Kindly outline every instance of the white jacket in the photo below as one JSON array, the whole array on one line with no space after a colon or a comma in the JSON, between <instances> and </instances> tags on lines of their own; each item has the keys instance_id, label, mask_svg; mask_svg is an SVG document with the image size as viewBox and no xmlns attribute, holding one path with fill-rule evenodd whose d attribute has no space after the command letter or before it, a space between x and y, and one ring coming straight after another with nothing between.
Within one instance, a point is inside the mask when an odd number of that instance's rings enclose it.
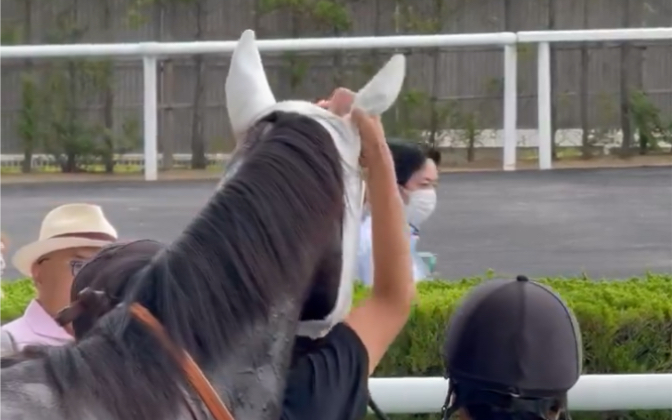
<instances>
[{"instance_id":1,"label":"white jacket","mask_svg":"<svg viewBox=\"0 0 672 420\"><path fill-rule=\"evenodd\" d=\"M371 216L367 214L361 224L360 231L358 255L356 279L361 280L365 285L373 285L372 237L372 231ZM417 231L409 226L410 243L411 253L413 264L413 273L415 281L425 280L430 278L430 273L428 267L417 252L416 249L419 238Z\"/></svg>"}]
</instances>

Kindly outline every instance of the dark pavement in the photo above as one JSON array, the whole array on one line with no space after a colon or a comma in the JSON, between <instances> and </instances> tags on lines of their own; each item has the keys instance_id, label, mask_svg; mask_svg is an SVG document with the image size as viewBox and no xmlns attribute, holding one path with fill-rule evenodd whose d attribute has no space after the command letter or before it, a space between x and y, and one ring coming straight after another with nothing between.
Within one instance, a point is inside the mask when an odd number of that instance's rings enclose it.
<instances>
[{"instance_id":1,"label":"dark pavement","mask_svg":"<svg viewBox=\"0 0 672 420\"><path fill-rule=\"evenodd\" d=\"M672 272L672 167L656 168L534 171L443 174L439 189L438 212L423 226L420 248L438 254L438 269L443 278L455 278L482 274L490 268L501 274L526 274L532 276L573 276L584 272L593 277L622 278L641 274L648 270L655 272ZM124 238L150 238L168 241L190 220L213 191L214 182L185 181L152 183L123 182L3 185L1 195L2 230L10 237L10 254L20 246L37 237L40 222L48 210L58 205L71 202L88 202L100 204ZM4 278L13 278L18 274L8 266Z\"/></svg>"}]
</instances>

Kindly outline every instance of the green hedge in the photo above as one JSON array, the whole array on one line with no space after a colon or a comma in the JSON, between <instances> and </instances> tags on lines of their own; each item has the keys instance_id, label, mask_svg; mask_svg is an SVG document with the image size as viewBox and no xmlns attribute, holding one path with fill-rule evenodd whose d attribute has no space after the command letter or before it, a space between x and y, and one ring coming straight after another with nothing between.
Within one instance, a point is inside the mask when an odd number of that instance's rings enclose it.
<instances>
[{"instance_id":1,"label":"green hedge","mask_svg":"<svg viewBox=\"0 0 672 420\"><path fill-rule=\"evenodd\" d=\"M584 373L635 373L672 372L672 275L649 274L643 277L622 281L592 281L585 279L554 279L542 280L557 291L573 309L581 326L585 350ZM376 371L376 376L441 376L443 372L440 351L446 322L459 299L480 279L470 279L454 282L426 282L419 285L418 299L404 333L397 339ZM3 296L1 310L2 321L6 322L17 317L34 292L30 280L2 284ZM583 419L624 419L669 420L669 413L639 412L622 413L586 413L573 417ZM356 291L356 301L369 293L365 288L359 286ZM435 416L391 416L396 419L423 418L439 418Z\"/></svg>"}]
</instances>

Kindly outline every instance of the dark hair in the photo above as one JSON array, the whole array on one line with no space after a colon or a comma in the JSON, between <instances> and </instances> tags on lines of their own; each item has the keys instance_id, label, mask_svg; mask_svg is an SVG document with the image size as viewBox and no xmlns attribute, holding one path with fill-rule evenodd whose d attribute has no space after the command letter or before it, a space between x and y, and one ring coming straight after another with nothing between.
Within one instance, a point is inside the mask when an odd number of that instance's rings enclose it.
<instances>
[{"instance_id":1,"label":"dark hair","mask_svg":"<svg viewBox=\"0 0 672 420\"><path fill-rule=\"evenodd\" d=\"M527 412L505 412L497 411L494 407L486 405L472 405L464 407L464 409L471 420L549 420L546 415L544 416L540 416L536 414ZM548 414L556 413L557 411L550 410Z\"/></svg>"},{"instance_id":2,"label":"dark hair","mask_svg":"<svg viewBox=\"0 0 672 420\"><path fill-rule=\"evenodd\" d=\"M441 152L437 149L435 148L431 148L426 152L426 156L433 161L436 165L440 165L442 157L442 156Z\"/></svg>"},{"instance_id":3,"label":"dark hair","mask_svg":"<svg viewBox=\"0 0 672 420\"><path fill-rule=\"evenodd\" d=\"M458 384L451 381L448 399L453 398L452 404L450 404L450 413L460 408L464 409L472 420L546 420L549 414L563 412L567 405L567 394L563 393L552 397L542 398L526 398L489 390L475 384L462 382Z\"/></svg>"},{"instance_id":4,"label":"dark hair","mask_svg":"<svg viewBox=\"0 0 672 420\"><path fill-rule=\"evenodd\" d=\"M393 158L396 177L398 186L404 186L416 172L423 168L428 159L436 160L422 149L419 145L413 143L399 142L388 142L388 144Z\"/></svg>"}]
</instances>

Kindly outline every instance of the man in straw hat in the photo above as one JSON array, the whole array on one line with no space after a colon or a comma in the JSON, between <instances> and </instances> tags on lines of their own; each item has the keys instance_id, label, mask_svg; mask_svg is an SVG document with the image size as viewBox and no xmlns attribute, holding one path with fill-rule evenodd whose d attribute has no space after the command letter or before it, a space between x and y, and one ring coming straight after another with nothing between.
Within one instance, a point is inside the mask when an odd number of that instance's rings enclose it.
<instances>
[{"instance_id":1,"label":"man in straw hat","mask_svg":"<svg viewBox=\"0 0 672 420\"><path fill-rule=\"evenodd\" d=\"M24 275L33 279L37 292L37 297L28 304L23 316L2 327L2 335L11 337L15 350L20 350L27 345L62 345L72 340L71 334L56 323L54 316L70 303L70 291L74 275L87 259L91 258L100 248L117 240L117 231L106 218L101 208L95 205L78 203L59 206L48 213L42 223L38 240L21 248L15 253L12 262L16 269Z\"/></svg>"}]
</instances>

